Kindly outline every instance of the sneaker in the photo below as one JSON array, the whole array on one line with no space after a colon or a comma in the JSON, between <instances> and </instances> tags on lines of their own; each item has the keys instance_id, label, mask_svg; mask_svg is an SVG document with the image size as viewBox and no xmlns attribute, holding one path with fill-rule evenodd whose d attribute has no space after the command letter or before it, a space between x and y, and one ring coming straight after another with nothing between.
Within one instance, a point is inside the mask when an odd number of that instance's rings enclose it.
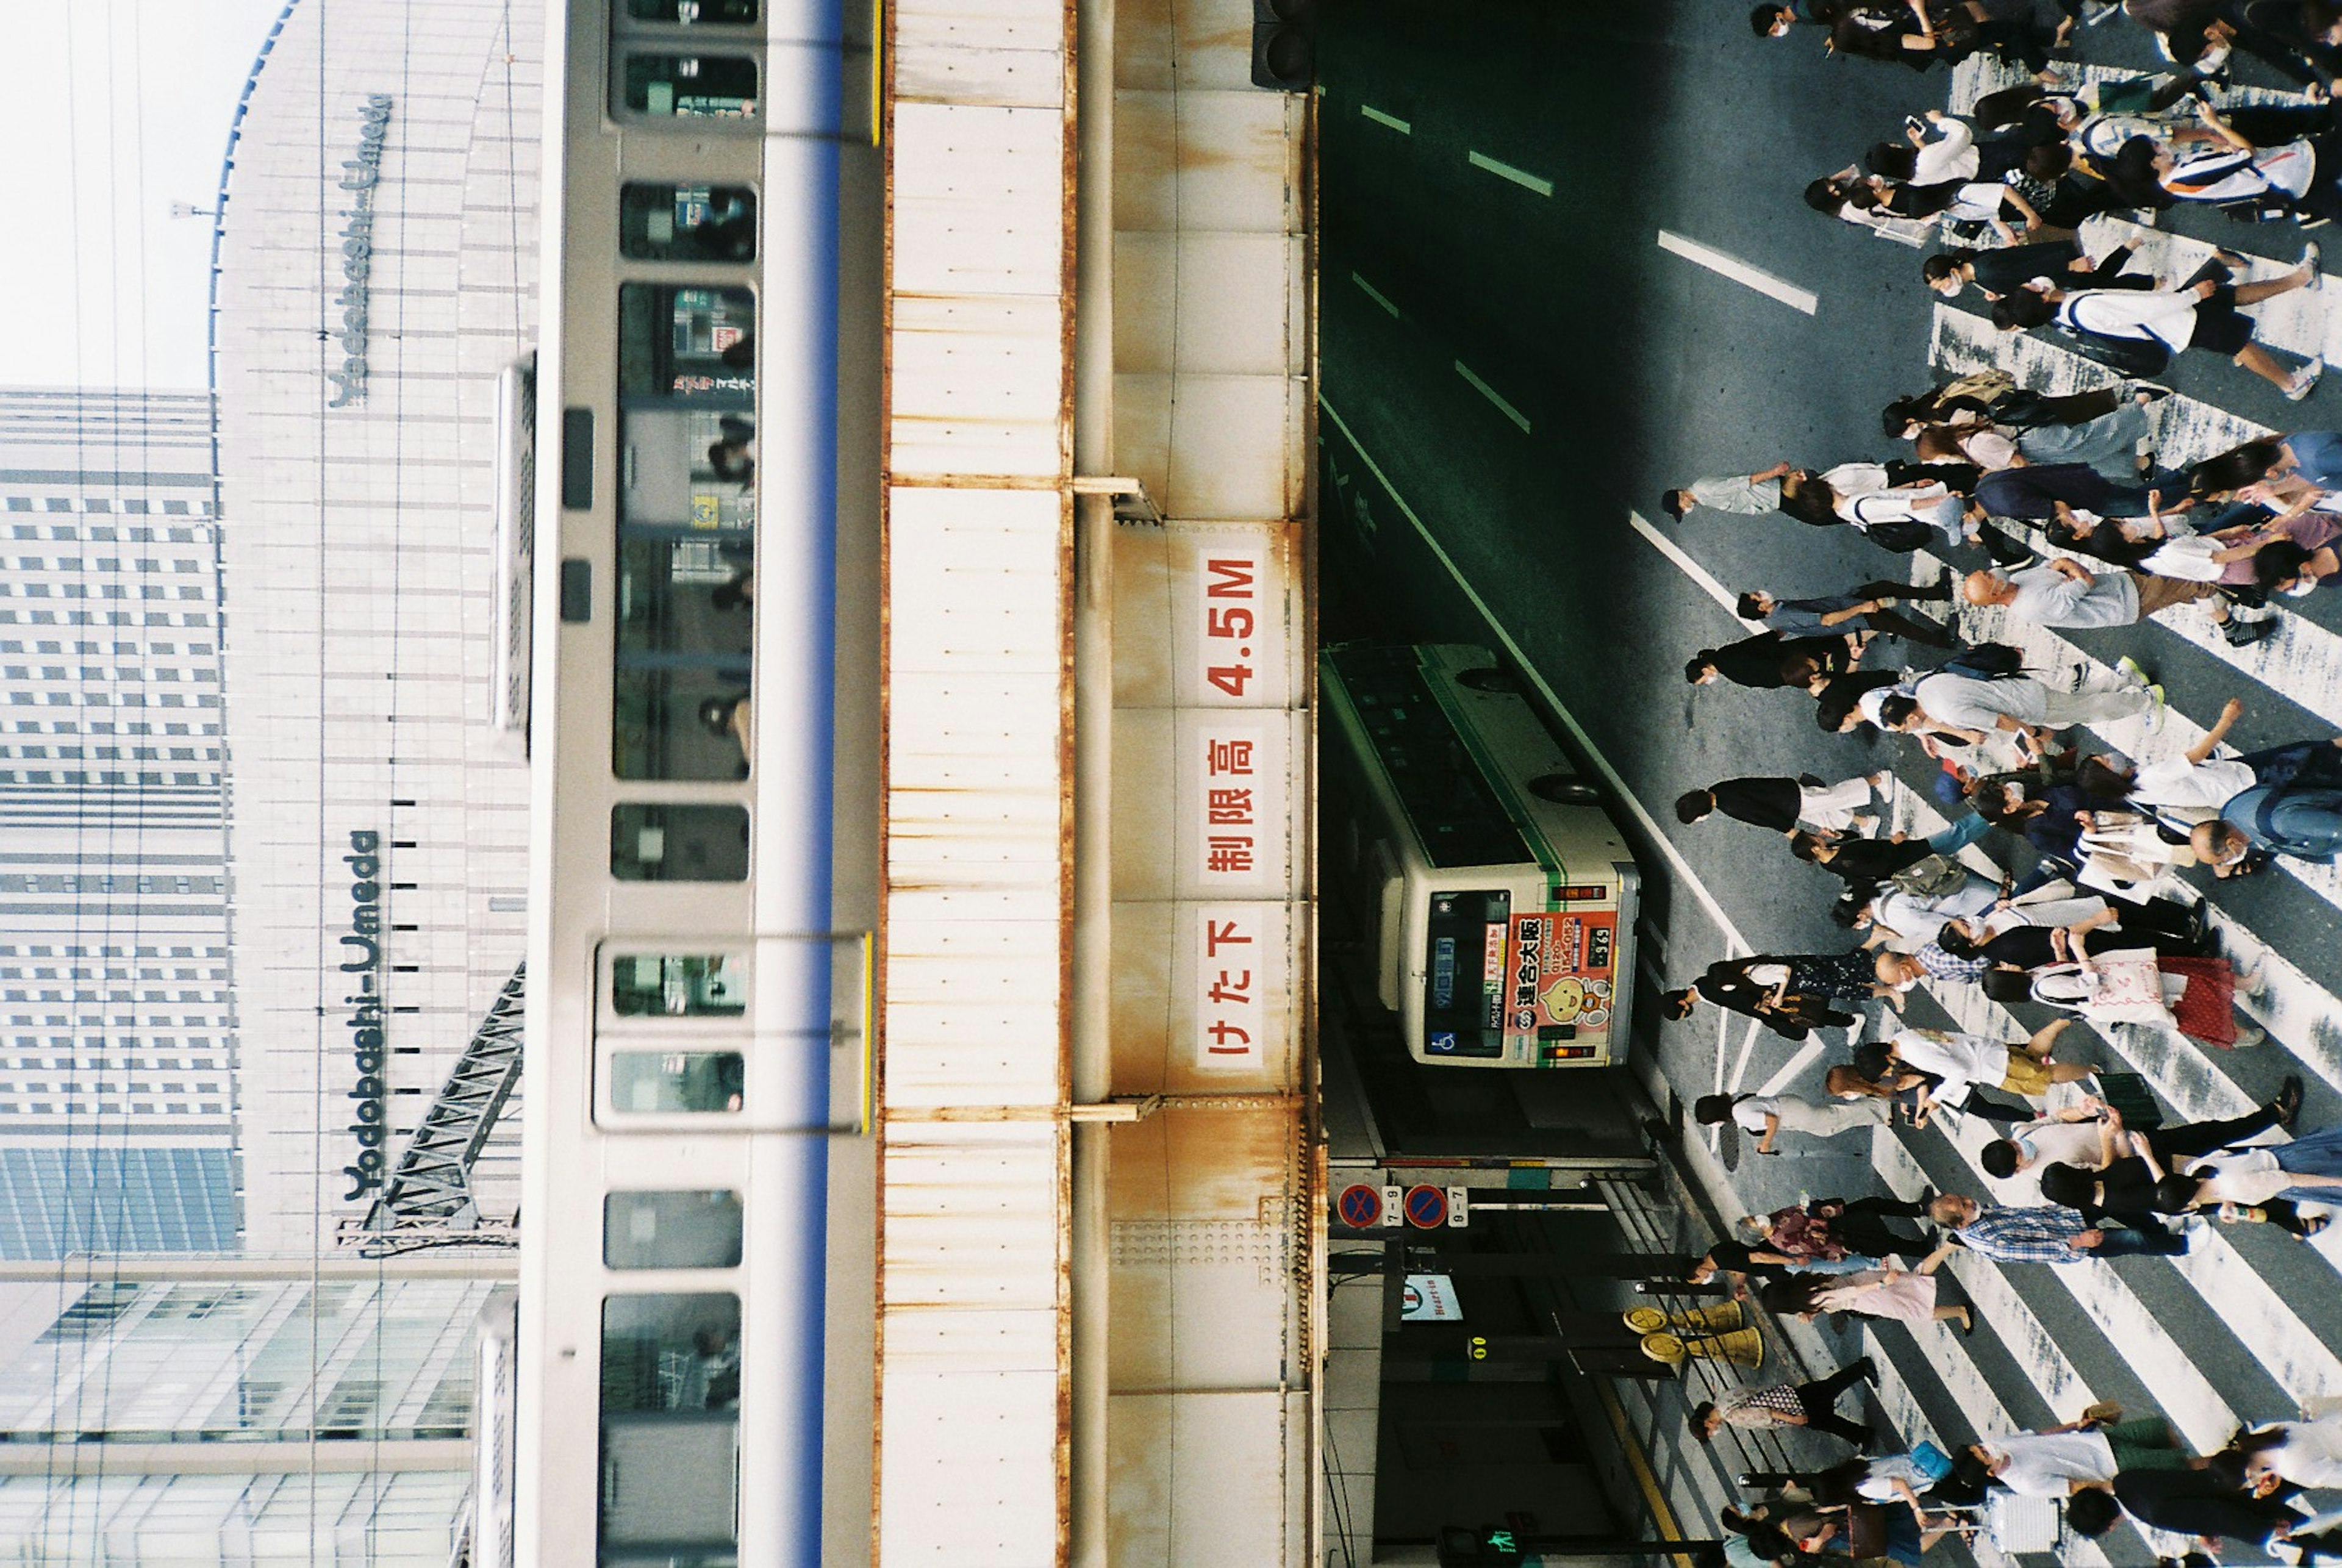
<instances>
[{"instance_id":1,"label":"sneaker","mask_svg":"<svg viewBox=\"0 0 2342 1568\"><path fill-rule=\"evenodd\" d=\"M2137 380L2129 383L2127 388L2129 394L2150 404L2165 399L2173 394L2173 389L2167 385L2145 380Z\"/></svg>"},{"instance_id":2,"label":"sneaker","mask_svg":"<svg viewBox=\"0 0 2342 1568\"><path fill-rule=\"evenodd\" d=\"M2159 734L2164 729L2167 714L2165 688L2159 684L2151 684L2146 688L2151 703L2148 718L2148 730L2150 734Z\"/></svg>"},{"instance_id":3,"label":"sneaker","mask_svg":"<svg viewBox=\"0 0 2342 1568\"><path fill-rule=\"evenodd\" d=\"M2117 670L2129 683L2140 685L2149 684L2146 672L2131 655L2126 654L2117 659Z\"/></svg>"},{"instance_id":4,"label":"sneaker","mask_svg":"<svg viewBox=\"0 0 2342 1568\"><path fill-rule=\"evenodd\" d=\"M2315 241L2305 242L2302 255L2297 265L2308 270L2311 275L2310 287L2318 287L2322 283L2322 275L2319 269L2320 247Z\"/></svg>"},{"instance_id":5,"label":"sneaker","mask_svg":"<svg viewBox=\"0 0 2342 1568\"><path fill-rule=\"evenodd\" d=\"M2248 646L2272 635L2277 627L2274 619L2247 620L2232 616L2220 626L2224 640L2234 648Z\"/></svg>"},{"instance_id":6,"label":"sneaker","mask_svg":"<svg viewBox=\"0 0 2342 1568\"><path fill-rule=\"evenodd\" d=\"M2282 394L2288 402L2301 402L2310 395L2318 384L2324 366L2322 357L2314 359L2296 372L2282 389Z\"/></svg>"}]
</instances>

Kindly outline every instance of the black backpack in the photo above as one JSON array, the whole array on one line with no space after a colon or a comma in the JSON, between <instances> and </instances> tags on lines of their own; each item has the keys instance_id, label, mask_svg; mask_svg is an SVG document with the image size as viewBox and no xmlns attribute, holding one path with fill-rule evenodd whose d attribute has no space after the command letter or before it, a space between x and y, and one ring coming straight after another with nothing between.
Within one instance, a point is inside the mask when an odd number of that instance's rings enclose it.
<instances>
[{"instance_id":1,"label":"black backpack","mask_svg":"<svg viewBox=\"0 0 2342 1568\"><path fill-rule=\"evenodd\" d=\"M2057 337L2074 351L2131 379L2152 378L2163 375L2171 361L2171 351L2160 340L2152 338L2120 338L2103 335L2057 321L2051 325Z\"/></svg>"},{"instance_id":2,"label":"black backpack","mask_svg":"<svg viewBox=\"0 0 2342 1568\"><path fill-rule=\"evenodd\" d=\"M1935 536L1935 531L1925 524L1910 518L1891 518L1860 527L1859 531L1873 543L1896 553L1912 554L1927 546Z\"/></svg>"},{"instance_id":3,"label":"black backpack","mask_svg":"<svg viewBox=\"0 0 2342 1568\"><path fill-rule=\"evenodd\" d=\"M1995 680L2015 677L2023 672L2023 654L2019 649L2005 644L1987 642L1973 645L1950 658L1934 673L1957 674L1977 679Z\"/></svg>"}]
</instances>

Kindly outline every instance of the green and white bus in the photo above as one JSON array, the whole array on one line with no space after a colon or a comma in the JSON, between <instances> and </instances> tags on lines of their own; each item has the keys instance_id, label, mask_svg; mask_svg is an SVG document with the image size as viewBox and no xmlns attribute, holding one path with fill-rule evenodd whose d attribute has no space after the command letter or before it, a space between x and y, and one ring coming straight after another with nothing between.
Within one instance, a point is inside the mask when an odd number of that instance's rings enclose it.
<instances>
[{"instance_id":1,"label":"green and white bus","mask_svg":"<svg viewBox=\"0 0 2342 1568\"><path fill-rule=\"evenodd\" d=\"M1599 1068L1625 1056L1640 876L1621 833L1491 653L1472 646L1344 644L1321 654L1323 817L1329 892L1352 900L1368 924L1381 1003L1398 1016L1408 1053L1426 1064L1512 1068Z\"/></svg>"}]
</instances>

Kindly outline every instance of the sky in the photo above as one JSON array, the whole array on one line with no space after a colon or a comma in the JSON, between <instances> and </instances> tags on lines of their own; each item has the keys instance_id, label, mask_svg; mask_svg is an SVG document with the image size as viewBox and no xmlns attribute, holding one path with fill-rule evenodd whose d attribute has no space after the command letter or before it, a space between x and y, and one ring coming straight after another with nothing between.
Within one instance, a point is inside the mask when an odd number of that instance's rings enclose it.
<instances>
[{"instance_id":1,"label":"sky","mask_svg":"<svg viewBox=\"0 0 2342 1568\"><path fill-rule=\"evenodd\" d=\"M278 0L10 0L0 5L0 55L20 63L7 92L0 95L0 209L15 220L0 236L0 295L12 305L0 341L0 385L204 388L211 223L229 123L262 39L284 6ZM172 216L174 203L205 209L204 217Z\"/></svg>"}]
</instances>

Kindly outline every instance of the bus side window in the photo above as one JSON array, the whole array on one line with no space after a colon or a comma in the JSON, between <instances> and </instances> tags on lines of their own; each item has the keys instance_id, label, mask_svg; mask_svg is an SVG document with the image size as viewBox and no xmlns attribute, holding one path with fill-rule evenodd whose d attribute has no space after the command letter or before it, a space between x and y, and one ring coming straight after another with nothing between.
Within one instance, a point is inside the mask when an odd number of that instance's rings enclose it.
<instances>
[{"instance_id":1,"label":"bus side window","mask_svg":"<svg viewBox=\"0 0 2342 1568\"><path fill-rule=\"evenodd\" d=\"M613 767L623 778L727 779L746 776L752 750L751 669L753 641L756 414L754 367L755 300L746 289L628 284L619 291L620 435Z\"/></svg>"},{"instance_id":2,"label":"bus side window","mask_svg":"<svg viewBox=\"0 0 2342 1568\"><path fill-rule=\"evenodd\" d=\"M611 808L611 874L621 881L741 882L746 879L748 862L748 815L745 806L618 803Z\"/></svg>"},{"instance_id":3,"label":"bus side window","mask_svg":"<svg viewBox=\"0 0 2342 1568\"><path fill-rule=\"evenodd\" d=\"M757 236L756 195L748 187L630 183L623 186L620 209L620 249L630 259L746 264L755 260Z\"/></svg>"},{"instance_id":4,"label":"bus side window","mask_svg":"<svg viewBox=\"0 0 2342 1568\"><path fill-rule=\"evenodd\" d=\"M706 1563L707 1550L736 1545L741 1312L738 1296L727 1293L611 1294L603 1304L599 1387L601 1460L598 1491L598 1554L605 1564L647 1561Z\"/></svg>"},{"instance_id":5,"label":"bus side window","mask_svg":"<svg viewBox=\"0 0 2342 1568\"><path fill-rule=\"evenodd\" d=\"M729 1190L612 1192L606 1195L604 1263L612 1270L731 1268L742 1259L744 1227L740 1195Z\"/></svg>"},{"instance_id":6,"label":"bus side window","mask_svg":"<svg viewBox=\"0 0 2342 1568\"><path fill-rule=\"evenodd\" d=\"M610 1104L618 1113L639 1114L716 1114L740 1111L745 1102L745 1057L738 1052L638 1049L614 1051L609 1058Z\"/></svg>"}]
</instances>

